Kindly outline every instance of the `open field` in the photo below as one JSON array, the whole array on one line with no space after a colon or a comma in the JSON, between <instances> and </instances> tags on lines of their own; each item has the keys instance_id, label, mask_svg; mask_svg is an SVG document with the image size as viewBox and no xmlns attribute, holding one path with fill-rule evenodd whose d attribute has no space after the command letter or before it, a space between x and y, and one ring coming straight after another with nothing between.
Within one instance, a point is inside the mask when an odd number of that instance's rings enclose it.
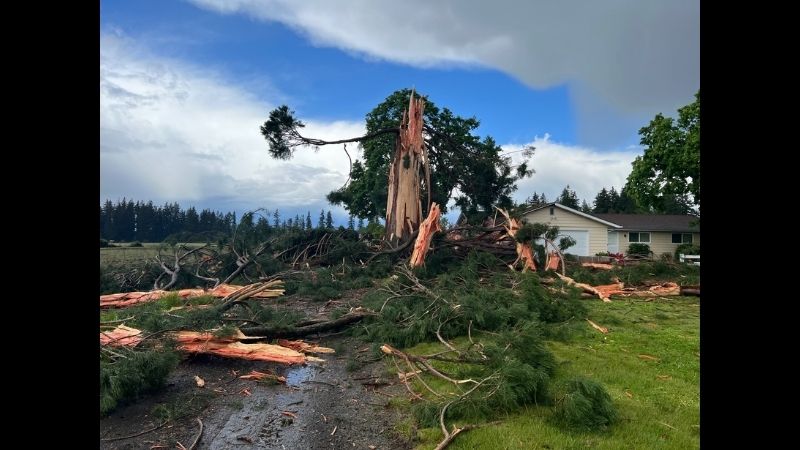
<instances>
[{"instance_id":1,"label":"open field","mask_svg":"<svg viewBox=\"0 0 800 450\"><path fill-rule=\"evenodd\" d=\"M164 246L162 254L166 255L170 254L170 249L166 247L166 244L158 243L143 243L143 247L129 247L129 244L115 244L119 247L112 247L100 248L100 266L103 267L110 265L115 265L139 262L145 260L152 260L158 253L158 248ZM201 243L186 243L181 245L185 245L192 249L204 245Z\"/></svg>"}]
</instances>

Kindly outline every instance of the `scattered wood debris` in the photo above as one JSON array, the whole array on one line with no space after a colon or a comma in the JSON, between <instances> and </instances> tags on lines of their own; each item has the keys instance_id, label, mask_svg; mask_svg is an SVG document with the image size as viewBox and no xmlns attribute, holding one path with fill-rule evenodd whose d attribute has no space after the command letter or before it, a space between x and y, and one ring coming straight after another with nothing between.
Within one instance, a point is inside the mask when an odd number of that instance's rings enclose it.
<instances>
[{"instance_id":1,"label":"scattered wood debris","mask_svg":"<svg viewBox=\"0 0 800 450\"><path fill-rule=\"evenodd\" d=\"M141 335L142 331L134 328L128 327L124 325L120 325L111 331L100 332L100 344L104 345L121 347L125 346L130 347L134 347L142 341Z\"/></svg>"},{"instance_id":2,"label":"scattered wood debris","mask_svg":"<svg viewBox=\"0 0 800 450\"><path fill-rule=\"evenodd\" d=\"M588 319L586 319L589 324L594 328L604 334L608 334L609 331L608 328L600 326L594 322Z\"/></svg>"},{"instance_id":3,"label":"scattered wood debris","mask_svg":"<svg viewBox=\"0 0 800 450\"><path fill-rule=\"evenodd\" d=\"M298 351L304 353L325 354L329 354L336 353L334 349L310 344L305 342L301 340L294 340L278 339L277 342L278 345Z\"/></svg>"},{"instance_id":4,"label":"scattered wood debris","mask_svg":"<svg viewBox=\"0 0 800 450\"><path fill-rule=\"evenodd\" d=\"M610 270L614 268L615 267L611 264L601 263L582 263L581 266L584 267L595 269L606 270Z\"/></svg>"},{"instance_id":5,"label":"scattered wood debris","mask_svg":"<svg viewBox=\"0 0 800 450\"><path fill-rule=\"evenodd\" d=\"M556 272L557 276L569 285L575 286L583 290L583 291L597 295L602 301L607 302L611 301L609 297L615 290L621 290L624 284L620 283L611 285L606 285L594 287L584 283L579 283L569 277L560 274Z\"/></svg>"},{"instance_id":6,"label":"scattered wood debris","mask_svg":"<svg viewBox=\"0 0 800 450\"><path fill-rule=\"evenodd\" d=\"M255 380L257 381L265 379L269 379L274 380L281 383L286 383L286 378L282 376L277 375L270 372L261 372L253 370L248 374L239 376L240 379Z\"/></svg>"}]
</instances>

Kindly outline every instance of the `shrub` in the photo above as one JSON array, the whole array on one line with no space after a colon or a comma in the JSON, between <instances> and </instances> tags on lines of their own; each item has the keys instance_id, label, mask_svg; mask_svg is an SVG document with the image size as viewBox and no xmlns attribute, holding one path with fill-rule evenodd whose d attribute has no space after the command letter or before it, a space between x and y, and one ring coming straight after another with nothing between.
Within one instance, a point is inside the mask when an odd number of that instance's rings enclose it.
<instances>
[{"instance_id":1,"label":"shrub","mask_svg":"<svg viewBox=\"0 0 800 450\"><path fill-rule=\"evenodd\" d=\"M628 248L628 255L635 255L648 256L652 253L650 248L648 244L638 243L631 243Z\"/></svg>"},{"instance_id":2,"label":"shrub","mask_svg":"<svg viewBox=\"0 0 800 450\"><path fill-rule=\"evenodd\" d=\"M135 241L131 243L130 242L129 247L143 247L143 245L142 243L138 241Z\"/></svg>"},{"instance_id":3,"label":"shrub","mask_svg":"<svg viewBox=\"0 0 800 450\"><path fill-rule=\"evenodd\" d=\"M617 412L610 396L603 385L593 380L581 378L574 378L567 382L566 391L562 400L557 407L555 417L565 425L579 429L590 430L608 426L614 423L617 417Z\"/></svg>"},{"instance_id":4,"label":"shrub","mask_svg":"<svg viewBox=\"0 0 800 450\"><path fill-rule=\"evenodd\" d=\"M101 359L100 374L100 412L104 415L110 412L120 404L130 401L145 393L154 391L163 387L171 370L176 367L179 360L178 354L173 351L134 351L112 363Z\"/></svg>"},{"instance_id":5,"label":"shrub","mask_svg":"<svg viewBox=\"0 0 800 450\"><path fill-rule=\"evenodd\" d=\"M108 240L100 238L100 248L104 248L109 246L109 244Z\"/></svg>"},{"instance_id":6,"label":"shrub","mask_svg":"<svg viewBox=\"0 0 800 450\"><path fill-rule=\"evenodd\" d=\"M674 254L675 261L679 261L679 254L696 255L700 255L700 245L685 243L687 244L682 244L677 247Z\"/></svg>"}]
</instances>

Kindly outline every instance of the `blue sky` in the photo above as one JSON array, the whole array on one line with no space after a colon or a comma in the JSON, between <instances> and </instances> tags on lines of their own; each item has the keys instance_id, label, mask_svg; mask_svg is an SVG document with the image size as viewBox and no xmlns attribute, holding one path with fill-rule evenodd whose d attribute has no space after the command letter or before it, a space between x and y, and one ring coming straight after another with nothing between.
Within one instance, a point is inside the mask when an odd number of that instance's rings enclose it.
<instances>
[{"instance_id":1,"label":"blue sky","mask_svg":"<svg viewBox=\"0 0 800 450\"><path fill-rule=\"evenodd\" d=\"M270 160L258 128L271 108L285 103L292 107L317 135L326 138L350 137L363 131L363 116L394 90L413 86L437 104L463 116L476 116L481 122L478 134L489 135L511 152L529 143L538 147L531 161L537 174L519 184L518 201L536 190L554 198L567 183L589 202L601 187L622 186L635 156L641 153L637 132L658 112L673 116L677 107L691 102L699 86L699 2L684 0L642 3L631 0L570 1L559 7L546 2L454 2L394 1L294 2L274 0L105 1L101 5L100 124L101 200L125 197L242 212L260 207L279 208L289 214L330 208L323 196L347 180L347 163L341 149L325 148L316 153L310 150L288 162ZM342 218L341 208L332 208Z\"/></svg>"}]
</instances>

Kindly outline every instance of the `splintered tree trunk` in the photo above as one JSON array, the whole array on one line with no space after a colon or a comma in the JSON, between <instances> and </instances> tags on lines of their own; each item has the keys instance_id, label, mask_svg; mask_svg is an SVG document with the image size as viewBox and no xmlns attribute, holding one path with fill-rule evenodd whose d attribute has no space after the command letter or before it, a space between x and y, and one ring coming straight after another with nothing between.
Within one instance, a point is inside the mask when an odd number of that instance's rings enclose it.
<instances>
[{"instance_id":1,"label":"splintered tree trunk","mask_svg":"<svg viewBox=\"0 0 800 450\"><path fill-rule=\"evenodd\" d=\"M399 136L397 140L395 154L390 169L389 175L386 224L386 239L393 244L408 241L413 233L418 229L422 216L422 208L420 196L420 169L427 155L422 135L423 123L424 102L423 98L415 99L412 91L408 109L404 112L401 124Z\"/></svg>"}]
</instances>

